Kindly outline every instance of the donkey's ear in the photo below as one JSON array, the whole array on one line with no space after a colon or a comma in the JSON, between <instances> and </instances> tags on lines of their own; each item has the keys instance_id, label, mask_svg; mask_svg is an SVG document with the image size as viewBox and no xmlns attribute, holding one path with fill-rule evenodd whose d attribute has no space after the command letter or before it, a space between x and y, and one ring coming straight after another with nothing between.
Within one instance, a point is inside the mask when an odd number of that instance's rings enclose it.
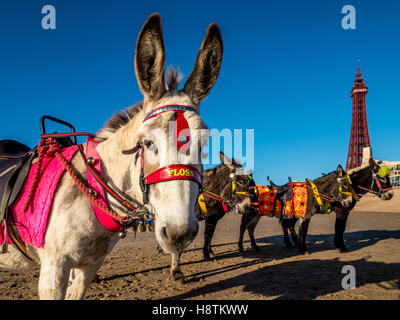
<instances>
[{"instance_id":1,"label":"donkey's ear","mask_svg":"<svg viewBox=\"0 0 400 320\"><path fill-rule=\"evenodd\" d=\"M370 158L369 161L369 166L374 170L372 171L377 172L379 171L379 167L373 159L374 158Z\"/></svg>"},{"instance_id":2,"label":"donkey's ear","mask_svg":"<svg viewBox=\"0 0 400 320\"><path fill-rule=\"evenodd\" d=\"M199 105L202 100L206 97L216 81L219 74L223 53L223 47L222 38L219 27L216 24L212 23L209 27L200 49L194 68L184 86L184 90L191 98L196 105Z\"/></svg>"},{"instance_id":3,"label":"donkey's ear","mask_svg":"<svg viewBox=\"0 0 400 320\"><path fill-rule=\"evenodd\" d=\"M152 100L158 100L166 92L164 79L165 53L162 32L162 28L160 15L156 13L149 17L143 26L137 39L135 58L135 71L139 86L145 98Z\"/></svg>"},{"instance_id":4,"label":"donkey's ear","mask_svg":"<svg viewBox=\"0 0 400 320\"><path fill-rule=\"evenodd\" d=\"M229 169L234 170L235 168L233 164L233 159L230 159L226 156L224 154L221 150L220 153L220 158L223 164L227 166Z\"/></svg>"},{"instance_id":5,"label":"donkey's ear","mask_svg":"<svg viewBox=\"0 0 400 320\"><path fill-rule=\"evenodd\" d=\"M339 177L343 177L345 174L345 172L341 165L339 164L337 167L337 172Z\"/></svg>"}]
</instances>

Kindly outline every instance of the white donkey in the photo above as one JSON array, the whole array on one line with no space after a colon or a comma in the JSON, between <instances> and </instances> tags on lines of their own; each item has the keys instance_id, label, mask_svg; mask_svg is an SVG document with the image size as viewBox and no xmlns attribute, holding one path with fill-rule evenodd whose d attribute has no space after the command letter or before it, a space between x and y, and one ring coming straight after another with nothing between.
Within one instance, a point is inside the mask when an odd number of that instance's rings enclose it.
<instances>
[{"instance_id":1,"label":"white donkey","mask_svg":"<svg viewBox=\"0 0 400 320\"><path fill-rule=\"evenodd\" d=\"M154 135L154 128L168 136L169 122L178 118L193 132L207 128L199 115L199 104L207 95L215 83L218 76L222 60L223 48L221 35L217 25L211 24L200 49L195 65L182 90L178 90L179 81L176 73L169 74L169 79L165 82L165 56L160 15L154 13L146 21L138 37L135 56L135 70L139 85L144 97L144 101L115 115L98 133L98 142L97 150L101 160L104 181L127 196L140 202L146 197L156 220L155 235L162 249L172 255L171 273L175 280L183 277L179 267L180 254L195 237L198 231L198 221L194 213L194 209L199 191L199 184L192 180L170 180L164 177L166 173L181 174L191 175L201 173L202 167L199 161L201 152L192 133L192 143L187 143L190 137L162 140L159 135ZM64 173L57 187L42 248L28 247L28 253L40 264L39 295L40 299L82 299L89 284L105 259L119 239L118 234L105 230L94 214L92 204L76 186L68 173ZM11 245L8 253L0 255L0 267L7 269L29 268L32 263ZM72 158L71 165L82 177L86 178L86 167L79 155ZM114 199L107 194L107 200L111 209L122 216L127 215ZM141 185L142 174L154 180ZM138 152L122 152L134 149L138 142L142 145ZM178 146L190 146L183 151L177 151ZM179 155L171 160L170 154Z\"/></svg>"}]
</instances>

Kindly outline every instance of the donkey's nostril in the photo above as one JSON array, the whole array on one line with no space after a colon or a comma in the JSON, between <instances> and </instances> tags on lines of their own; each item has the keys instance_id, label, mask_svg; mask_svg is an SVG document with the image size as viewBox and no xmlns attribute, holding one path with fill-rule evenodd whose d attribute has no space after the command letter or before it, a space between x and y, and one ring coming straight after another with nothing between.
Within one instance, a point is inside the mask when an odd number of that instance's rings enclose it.
<instances>
[{"instance_id":1,"label":"donkey's nostril","mask_svg":"<svg viewBox=\"0 0 400 320\"><path fill-rule=\"evenodd\" d=\"M166 232L166 227L163 227L162 229L162 233L164 236L164 237L168 239L167 230Z\"/></svg>"}]
</instances>

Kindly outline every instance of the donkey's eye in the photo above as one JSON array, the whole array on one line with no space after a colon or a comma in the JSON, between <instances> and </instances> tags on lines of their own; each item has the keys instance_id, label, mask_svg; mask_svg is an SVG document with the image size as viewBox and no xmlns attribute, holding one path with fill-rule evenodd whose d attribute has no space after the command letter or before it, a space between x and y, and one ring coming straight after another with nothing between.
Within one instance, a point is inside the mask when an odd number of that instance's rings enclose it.
<instances>
[{"instance_id":1,"label":"donkey's eye","mask_svg":"<svg viewBox=\"0 0 400 320\"><path fill-rule=\"evenodd\" d=\"M149 140L145 140L144 143L144 144L146 148L150 148L151 145L153 145L153 142Z\"/></svg>"},{"instance_id":2,"label":"donkey's eye","mask_svg":"<svg viewBox=\"0 0 400 320\"><path fill-rule=\"evenodd\" d=\"M145 140L144 143L144 144L148 151L152 151L153 152L158 153L158 149L157 148L153 142L149 140Z\"/></svg>"}]
</instances>

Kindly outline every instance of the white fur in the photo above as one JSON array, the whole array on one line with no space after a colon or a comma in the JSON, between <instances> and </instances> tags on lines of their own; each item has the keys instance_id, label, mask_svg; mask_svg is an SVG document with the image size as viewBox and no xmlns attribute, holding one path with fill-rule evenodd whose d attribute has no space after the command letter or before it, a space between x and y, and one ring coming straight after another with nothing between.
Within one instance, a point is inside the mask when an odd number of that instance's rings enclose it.
<instances>
[{"instance_id":1,"label":"white fur","mask_svg":"<svg viewBox=\"0 0 400 320\"><path fill-rule=\"evenodd\" d=\"M65 172L56 191L46 232L43 248L29 248L29 252L40 262L39 295L40 299L82 299L88 286L107 255L118 241L118 235L104 229L95 216L89 201L83 194L77 191L73 181ZM200 111L185 92L168 92L157 102L152 101L145 91L143 107L127 124L116 131L103 130L105 140L98 145L97 149L102 162L103 179L109 184L130 197L139 201L143 198L139 185L140 163L134 155L123 154L122 150L130 150L139 142L149 138L150 130L156 128L167 129L164 125L171 116L172 112L166 112L143 123L146 114L159 106L177 104L190 106ZM199 193L197 182L180 180L156 183L150 187L149 200L156 217L156 236L160 246L172 256L171 272L176 280L182 275L179 269L179 261L181 253L197 234L199 224L193 210ZM192 164L194 159L199 159L201 150L192 142L189 156L181 154L174 158L170 157L176 147L172 140L159 141L155 138L156 147L162 150L159 167L171 164ZM0 255L0 268L30 267L28 261L11 247L9 254ZM206 127L201 118L192 112L186 112L185 116L193 133L193 138L198 135L197 129L205 129ZM86 177L86 169L80 157L76 155L72 161L74 168ZM107 200L111 208L119 214L124 215L115 204L115 200L108 196ZM162 49L152 35L147 41L155 41L155 48ZM130 176L130 183L123 189L124 181ZM201 172L203 167L197 162L193 164ZM154 151L145 150L145 156ZM153 23L155 15L148 19ZM163 57L163 52L156 56ZM139 86L143 89L139 78ZM220 48L222 56L222 43ZM202 64L197 67L203 68Z\"/></svg>"}]
</instances>

